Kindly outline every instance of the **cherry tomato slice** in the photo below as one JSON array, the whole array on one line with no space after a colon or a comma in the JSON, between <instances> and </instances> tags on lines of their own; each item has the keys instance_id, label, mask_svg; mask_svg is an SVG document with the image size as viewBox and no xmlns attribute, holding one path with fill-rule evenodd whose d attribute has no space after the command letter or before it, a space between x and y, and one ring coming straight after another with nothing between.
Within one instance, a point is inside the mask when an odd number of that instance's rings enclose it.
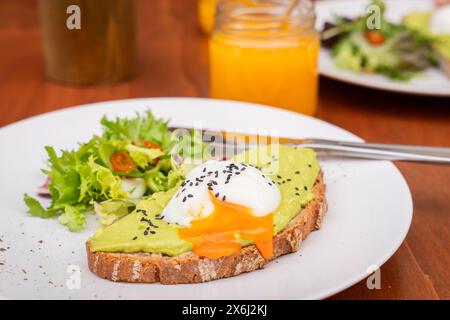
<instances>
[{"instance_id":1,"label":"cherry tomato slice","mask_svg":"<svg viewBox=\"0 0 450 320\"><path fill-rule=\"evenodd\" d=\"M113 153L110 158L110 160L114 170L117 172L129 173L137 168L136 164L135 164L127 153L123 151L120 151Z\"/></svg>"},{"instance_id":2,"label":"cherry tomato slice","mask_svg":"<svg viewBox=\"0 0 450 320\"><path fill-rule=\"evenodd\" d=\"M365 32L365 36L368 41L373 45L379 45L383 43L384 43L385 40L383 35L382 34L378 32L373 30L370 30Z\"/></svg>"},{"instance_id":3,"label":"cherry tomato slice","mask_svg":"<svg viewBox=\"0 0 450 320\"><path fill-rule=\"evenodd\" d=\"M157 149L161 149L161 146L157 144L147 140L142 140L144 141L141 141L142 146L147 147L145 148Z\"/></svg>"}]
</instances>

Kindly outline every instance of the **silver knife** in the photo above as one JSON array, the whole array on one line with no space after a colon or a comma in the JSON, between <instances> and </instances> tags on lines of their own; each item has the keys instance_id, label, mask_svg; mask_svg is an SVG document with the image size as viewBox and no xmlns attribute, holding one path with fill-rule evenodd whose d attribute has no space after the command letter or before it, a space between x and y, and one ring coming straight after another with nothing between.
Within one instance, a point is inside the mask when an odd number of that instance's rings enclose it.
<instances>
[{"instance_id":1,"label":"silver knife","mask_svg":"<svg viewBox=\"0 0 450 320\"><path fill-rule=\"evenodd\" d=\"M205 129L199 130L194 128L180 127L170 127L170 129L178 134L185 132L190 132L195 131L195 134L201 135L202 140L217 147L221 147L228 152L238 153L242 151L260 144L277 143L291 145L295 147L305 147L314 149L320 156L344 157L381 160L414 162L421 163L450 164L450 148L394 144L374 143L342 141L324 139L310 138L301 139L250 134Z\"/></svg>"}]
</instances>

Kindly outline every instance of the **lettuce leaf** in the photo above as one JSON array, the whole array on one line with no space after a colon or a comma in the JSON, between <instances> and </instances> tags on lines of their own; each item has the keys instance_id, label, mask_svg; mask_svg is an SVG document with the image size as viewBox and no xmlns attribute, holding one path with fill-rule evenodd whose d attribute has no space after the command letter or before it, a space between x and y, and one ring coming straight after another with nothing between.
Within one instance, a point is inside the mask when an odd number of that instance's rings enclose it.
<instances>
[{"instance_id":1,"label":"lettuce leaf","mask_svg":"<svg viewBox=\"0 0 450 320\"><path fill-rule=\"evenodd\" d=\"M146 168L152 161L160 157L165 154L158 148L151 148L139 147L135 145L131 144L127 144L129 145L126 145L125 150L129 152L130 156L135 163L140 167L142 168Z\"/></svg>"},{"instance_id":2,"label":"lettuce leaf","mask_svg":"<svg viewBox=\"0 0 450 320\"><path fill-rule=\"evenodd\" d=\"M86 215L80 212L80 210L73 206L67 205L66 207L65 205L64 213L61 214L58 219L61 223L61 224L66 225L69 229L69 230L74 232L82 230L86 223Z\"/></svg>"},{"instance_id":3,"label":"lettuce leaf","mask_svg":"<svg viewBox=\"0 0 450 320\"><path fill-rule=\"evenodd\" d=\"M57 209L62 208L66 205L72 204L78 202L79 194L80 177L76 169L76 164L77 162L75 153L64 151L60 157L57 156L55 150L51 147L45 147L49 157L49 166L51 169L46 172L51 181L49 185L49 190L52 197L52 203L51 207Z\"/></svg>"},{"instance_id":4,"label":"lettuce leaf","mask_svg":"<svg viewBox=\"0 0 450 320\"><path fill-rule=\"evenodd\" d=\"M39 201L25 194L24 197L24 201L28 208L28 213L33 216L38 217L44 218L48 218L56 216L58 214L53 210L48 210L46 209L41 205Z\"/></svg>"},{"instance_id":5,"label":"lettuce leaf","mask_svg":"<svg viewBox=\"0 0 450 320\"><path fill-rule=\"evenodd\" d=\"M168 128L168 122L164 120L155 118L151 111L146 111L144 115L141 115L137 113L135 117L131 119L127 118L117 118L114 120L109 120L105 117L102 118L101 123L104 128L103 138L107 140L121 140L129 143L133 142L138 143L142 141L149 141L157 144L161 146L163 150L169 149L171 144L171 134Z\"/></svg>"},{"instance_id":6,"label":"lettuce leaf","mask_svg":"<svg viewBox=\"0 0 450 320\"><path fill-rule=\"evenodd\" d=\"M95 212L100 216L100 223L105 226L109 225L118 219L132 212L137 204L140 200L108 200L103 202L94 204L94 208Z\"/></svg>"}]
</instances>

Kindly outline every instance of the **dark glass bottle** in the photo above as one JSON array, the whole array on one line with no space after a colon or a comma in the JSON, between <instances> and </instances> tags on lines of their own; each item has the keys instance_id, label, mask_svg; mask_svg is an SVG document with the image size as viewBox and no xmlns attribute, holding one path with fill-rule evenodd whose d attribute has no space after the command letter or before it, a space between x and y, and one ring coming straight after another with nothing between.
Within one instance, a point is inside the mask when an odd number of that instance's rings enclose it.
<instances>
[{"instance_id":1,"label":"dark glass bottle","mask_svg":"<svg viewBox=\"0 0 450 320\"><path fill-rule=\"evenodd\" d=\"M48 78L61 82L83 85L118 82L129 78L134 74L136 58L134 0L39 0L39 14L42 33L45 73Z\"/></svg>"}]
</instances>

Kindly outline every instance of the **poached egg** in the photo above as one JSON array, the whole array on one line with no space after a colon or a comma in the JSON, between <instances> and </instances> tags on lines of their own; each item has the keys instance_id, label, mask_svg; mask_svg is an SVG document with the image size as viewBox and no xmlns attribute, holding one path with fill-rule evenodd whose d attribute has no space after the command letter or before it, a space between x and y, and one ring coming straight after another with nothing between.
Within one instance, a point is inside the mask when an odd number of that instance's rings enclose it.
<instances>
[{"instance_id":1,"label":"poached egg","mask_svg":"<svg viewBox=\"0 0 450 320\"><path fill-rule=\"evenodd\" d=\"M227 161L209 160L190 171L179 189L161 213L162 219L170 223L175 223L183 227L179 230L180 237L192 243L194 252L201 256L216 258L232 254L239 251L241 247L239 239L252 240L266 259L272 255L273 213L281 203L281 193L275 183L261 171L254 167L233 161Z\"/></svg>"},{"instance_id":2,"label":"poached egg","mask_svg":"<svg viewBox=\"0 0 450 320\"><path fill-rule=\"evenodd\" d=\"M429 24L430 29L433 34L450 34L450 4L437 8L431 17Z\"/></svg>"}]
</instances>

